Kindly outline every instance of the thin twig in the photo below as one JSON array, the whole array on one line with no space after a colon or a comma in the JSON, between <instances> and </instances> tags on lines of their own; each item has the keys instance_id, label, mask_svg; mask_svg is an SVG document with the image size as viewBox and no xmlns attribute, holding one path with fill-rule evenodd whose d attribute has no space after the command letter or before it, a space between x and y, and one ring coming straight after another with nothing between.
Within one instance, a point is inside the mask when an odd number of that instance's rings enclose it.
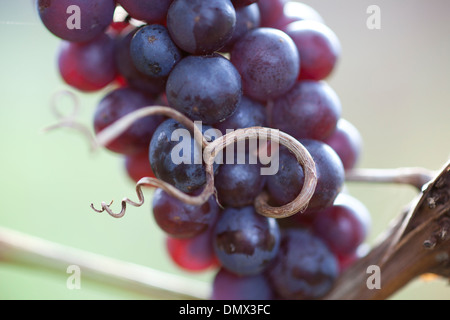
<instances>
[{"instance_id":1,"label":"thin twig","mask_svg":"<svg viewBox=\"0 0 450 320\"><path fill-rule=\"evenodd\" d=\"M203 282L171 274L139 265L114 259L55 243L8 229L0 227L0 262L40 269L58 274L63 278L68 279L70 275L66 272L69 266L75 266L79 267L82 282L86 279L143 294L153 298L166 299L208 299L210 295L210 284Z\"/></svg>"},{"instance_id":2,"label":"thin twig","mask_svg":"<svg viewBox=\"0 0 450 320\"><path fill-rule=\"evenodd\" d=\"M257 212L267 217L282 218L290 216L305 209L314 192L317 182L315 163L306 148L297 140L285 133L271 128L255 127L240 129L217 138L213 142L208 142L194 122L182 114L172 108L160 106L150 106L141 108L126 115L98 133L96 140L98 148L107 145L119 136L141 118L152 115L164 115L175 119L193 133L195 141L204 149L203 156L206 174L206 185L201 194L197 196L190 196L178 190L166 182L153 178L141 179L136 186L136 192L140 202L135 202L126 197L122 201L122 207L120 213L113 213L108 204L102 202L102 208L98 210L91 203L91 208L98 212L106 211L114 217L122 217L125 213L127 204L140 207L144 202L142 186L149 185L159 187L180 200L193 205L200 205L206 202L214 192L214 170L213 166L215 159L224 148L236 142L248 139L270 139L287 147L296 157L305 172L305 181L302 189L298 196L291 202L281 207L272 207L267 202L267 198L263 193L255 200L255 208Z\"/></svg>"},{"instance_id":3,"label":"thin twig","mask_svg":"<svg viewBox=\"0 0 450 320\"><path fill-rule=\"evenodd\" d=\"M398 168L394 169L353 169L346 172L346 181L356 182L379 183L390 183L405 184L413 186L420 190L427 183L432 180L432 179L436 172L422 168Z\"/></svg>"}]
</instances>

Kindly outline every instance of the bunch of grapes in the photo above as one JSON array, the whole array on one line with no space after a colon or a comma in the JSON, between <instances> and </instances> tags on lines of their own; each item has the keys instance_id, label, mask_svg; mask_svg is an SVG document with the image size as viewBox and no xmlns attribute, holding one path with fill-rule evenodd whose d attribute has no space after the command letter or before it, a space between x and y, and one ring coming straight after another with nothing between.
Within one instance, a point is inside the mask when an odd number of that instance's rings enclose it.
<instances>
[{"instance_id":1,"label":"bunch of grapes","mask_svg":"<svg viewBox=\"0 0 450 320\"><path fill-rule=\"evenodd\" d=\"M83 92L107 91L94 112L93 127L96 135L127 114L148 106L157 105L175 109L193 121L201 121L201 131L211 140L216 136L241 128L264 127L279 129L296 139L308 150L316 166L317 184L307 209L282 219L264 216L255 211L254 202L258 195L266 191L273 206L282 206L293 201L302 189L305 177L303 168L289 149L279 146L277 171L265 176L260 171L267 163L250 161L251 156L261 152L261 146L221 156L223 161L214 165L214 185L217 194L201 205L189 205L160 189L154 191L151 211L157 224L165 234L168 254L179 267L193 272L216 270L211 299L318 299L327 293L340 273L358 258L358 250L365 241L370 223L370 215L363 204L343 190L345 171L355 167L361 151L361 137L353 125L341 117L341 106L338 96L325 81L335 68L340 54L340 43L335 34L313 8L299 2L278 0L38 0L39 13L43 23L52 33L63 40L58 53L58 67L63 80L72 87ZM206 182L205 168L201 155L201 148L182 123L162 115L151 115L139 120L105 148L123 156L125 170L136 183L143 177L155 177L190 195L199 195ZM113 18L120 11L124 13L121 19Z\"/></svg>"}]
</instances>

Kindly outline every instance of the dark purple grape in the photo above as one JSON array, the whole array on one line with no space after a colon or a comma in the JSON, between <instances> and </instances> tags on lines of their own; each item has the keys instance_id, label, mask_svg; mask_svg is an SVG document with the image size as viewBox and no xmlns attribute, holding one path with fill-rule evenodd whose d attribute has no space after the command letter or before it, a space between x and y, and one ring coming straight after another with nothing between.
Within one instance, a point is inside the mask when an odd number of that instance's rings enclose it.
<instances>
[{"instance_id":1,"label":"dark purple grape","mask_svg":"<svg viewBox=\"0 0 450 320\"><path fill-rule=\"evenodd\" d=\"M299 74L300 62L298 51L292 39L283 32L279 30L271 28L256 28L246 33L240 40L236 42L231 53L231 60L241 75L244 94L256 100L264 101L278 97L289 91L295 83Z\"/></svg>"},{"instance_id":2,"label":"dark purple grape","mask_svg":"<svg viewBox=\"0 0 450 320\"><path fill-rule=\"evenodd\" d=\"M192 54L203 55L212 53L222 48L232 35L236 22L236 12L230 0L210 0L206 1L200 0L174 0L168 11L167 20L167 27L174 42L183 50Z\"/></svg>"},{"instance_id":3,"label":"dark purple grape","mask_svg":"<svg viewBox=\"0 0 450 320\"><path fill-rule=\"evenodd\" d=\"M81 91L90 92L99 90L105 87L115 79L117 73L114 58L114 40L106 34L101 34L100 36L88 42L79 43L75 42L62 41L58 53L58 66L61 76L66 83L75 88Z\"/></svg>"},{"instance_id":4,"label":"dark purple grape","mask_svg":"<svg viewBox=\"0 0 450 320\"><path fill-rule=\"evenodd\" d=\"M235 150L240 148L235 148L233 164L226 161L222 164L218 173L215 179L215 184L218 194L219 201L223 206L234 207L241 207L249 205L252 205L255 199L261 192L264 187L266 180L266 176L261 175L261 163L251 164L249 153L242 150ZM241 155L243 161L237 161Z\"/></svg>"},{"instance_id":5,"label":"dark purple grape","mask_svg":"<svg viewBox=\"0 0 450 320\"><path fill-rule=\"evenodd\" d=\"M272 300L274 297L270 284L265 276L261 274L246 276L240 276L230 272L223 268L221 268L214 277L212 288L211 300Z\"/></svg>"},{"instance_id":6,"label":"dark purple grape","mask_svg":"<svg viewBox=\"0 0 450 320\"><path fill-rule=\"evenodd\" d=\"M283 12L276 22L275 20L270 27L276 28L286 32L286 27L291 23L298 21L302 21L306 20L311 21L316 21L324 24L324 20L318 12L313 8L306 4L294 1L287 1L283 7Z\"/></svg>"},{"instance_id":7,"label":"dark purple grape","mask_svg":"<svg viewBox=\"0 0 450 320\"><path fill-rule=\"evenodd\" d=\"M341 47L340 42L336 35L328 26L316 21L299 21L289 24L286 28L286 32L293 40L296 45L300 55L301 62L299 79L322 80L328 77L334 70L341 52Z\"/></svg>"},{"instance_id":8,"label":"dark purple grape","mask_svg":"<svg viewBox=\"0 0 450 320\"><path fill-rule=\"evenodd\" d=\"M276 220L272 218L268 218L258 214L255 210L253 206L238 208L227 208L223 211L216 224L214 231L214 246L217 257L223 267L232 272L241 275L254 275L262 272L276 255L278 251L280 236L279 228Z\"/></svg>"},{"instance_id":9,"label":"dark purple grape","mask_svg":"<svg viewBox=\"0 0 450 320\"><path fill-rule=\"evenodd\" d=\"M271 27L283 16L284 4L289 0L258 0L258 6L260 10L261 18L261 27Z\"/></svg>"},{"instance_id":10,"label":"dark purple grape","mask_svg":"<svg viewBox=\"0 0 450 320\"><path fill-rule=\"evenodd\" d=\"M164 232L173 237L182 238L190 238L202 233L212 226L216 220L219 212L219 208L213 195L207 202L200 206L189 205L169 195L163 190L159 188L155 190L152 201L152 209L154 218L157 224Z\"/></svg>"},{"instance_id":11,"label":"dark purple grape","mask_svg":"<svg viewBox=\"0 0 450 320\"><path fill-rule=\"evenodd\" d=\"M113 123L127 114L143 107L151 106L155 102L153 98L137 90L129 88L120 88L112 91L105 96L100 102L95 110L94 119L94 125L95 133L98 133ZM116 139L106 146L109 150L117 153L130 155L140 153L148 149L149 144L153 134L157 127L164 119L162 116L148 116L137 121L128 129Z\"/></svg>"},{"instance_id":12,"label":"dark purple grape","mask_svg":"<svg viewBox=\"0 0 450 320\"><path fill-rule=\"evenodd\" d=\"M291 90L286 94L274 100L272 109L271 124L273 127L285 132L298 139L305 139L324 140L332 134L341 115L341 104L339 98L333 89L325 82L305 80L306 81L297 82Z\"/></svg>"},{"instance_id":13,"label":"dark purple grape","mask_svg":"<svg viewBox=\"0 0 450 320\"><path fill-rule=\"evenodd\" d=\"M115 59L118 72L124 79L127 85L148 94L158 95L165 91L166 78L155 78L149 77L138 70L135 66L131 58L130 48L132 39L137 29L130 31L126 30L116 41L116 54Z\"/></svg>"},{"instance_id":14,"label":"dark purple grape","mask_svg":"<svg viewBox=\"0 0 450 320\"><path fill-rule=\"evenodd\" d=\"M343 165L335 151L325 143L314 140L301 140L300 142L305 146L311 155L316 165L317 183L314 194L309 203L308 210L317 210L331 206L343 187L345 175ZM279 171L274 175L267 176L267 186L273 201L279 205L283 205L293 201L303 187L304 179L304 174L300 165L297 161L294 155L285 148L281 146L279 160Z\"/></svg>"},{"instance_id":15,"label":"dark purple grape","mask_svg":"<svg viewBox=\"0 0 450 320\"><path fill-rule=\"evenodd\" d=\"M338 263L336 257L330 252L325 244L318 238L309 232L303 229L288 229L283 231L281 239L280 249L277 257L268 272L268 276L274 291L280 298L292 300L311 299L317 299L325 295L332 287L339 273Z\"/></svg>"},{"instance_id":16,"label":"dark purple grape","mask_svg":"<svg viewBox=\"0 0 450 320\"><path fill-rule=\"evenodd\" d=\"M212 124L216 122L221 121L233 114L237 107L242 95L242 88L240 75L232 64L225 58L217 54L209 56L189 56L182 59L174 68L167 79L166 92L167 98L170 106L183 113L193 120L200 120L207 124Z\"/></svg>"},{"instance_id":17,"label":"dark purple grape","mask_svg":"<svg viewBox=\"0 0 450 320\"><path fill-rule=\"evenodd\" d=\"M158 23L162 24L166 22L166 18L169 7L173 0L116 0L134 19L145 21L149 23Z\"/></svg>"},{"instance_id":18,"label":"dark purple grape","mask_svg":"<svg viewBox=\"0 0 450 320\"><path fill-rule=\"evenodd\" d=\"M203 161L203 154L201 146L194 140L194 136L180 123L172 119L168 119L161 124L156 130L150 143L150 147L149 158L152 169L156 177L174 186L184 192L193 192L203 186L206 182L206 178L205 167ZM211 128L202 125L203 132ZM216 164L215 171L218 167Z\"/></svg>"},{"instance_id":19,"label":"dark purple grape","mask_svg":"<svg viewBox=\"0 0 450 320\"><path fill-rule=\"evenodd\" d=\"M114 10L116 5L114 0L38 0L37 3L40 18L48 30L58 37L65 40L73 42L84 42L92 40L104 32L111 23L113 19Z\"/></svg>"},{"instance_id":20,"label":"dark purple grape","mask_svg":"<svg viewBox=\"0 0 450 320\"><path fill-rule=\"evenodd\" d=\"M181 52L172 41L166 28L161 25L147 25L138 30L133 37L130 48L130 54L133 62L137 69L148 76L156 78L163 77L167 77L175 64L181 60L182 56Z\"/></svg>"},{"instance_id":21,"label":"dark purple grape","mask_svg":"<svg viewBox=\"0 0 450 320\"><path fill-rule=\"evenodd\" d=\"M238 105L235 112L229 117L225 120L221 122L214 124L213 126L221 131L224 136L227 132L227 130L234 130L256 126L262 126L262 127L266 125L266 111L265 106L260 103L245 96L243 96Z\"/></svg>"},{"instance_id":22,"label":"dark purple grape","mask_svg":"<svg viewBox=\"0 0 450 320\"><path fill-rule=\"evenodd\" d=\"M304 181L304 173L302 168L293 154L289 150L284 147L280 147L279 152L279 169L276 174L267 176L267 187L271 196L277 205L284 205L294 200L301 191Z\"/></svg>"},{"instance_id":23,"label":"dark purple grape","mask_svg":"<svg viewBox=\"0 0 450 320\"><path fill-rule=\"evenodd\" d=\"M231 0L233 4L236 8L248 6L254 3L258 2L258 0Z\"/></svg>"},{"instance_id":24,"label":"dark purple grape","mask_svg":"<svg viewBox=\"0 0 450 320\"><path fill-rule=\"evenodd\" d=\"M360 133L356 127L353 124L346 120L341 118L338 122L336 129L331 136L327 138L324 142L331 146L336 152L339 156L344 166L344 169L347 170L353 169L356 165L360 157L362 149L362 138Z\"/></svg>"},{"instance_id":25,"label":"dark purple grape","mask_svg":"<svg viewBox=\"0 0 450 320\"><path fill-rule=\"evenodd\" d=\"M230 52L235 42L244 36L247 32L260 26L260 16L259 9L256 3L250 5L239 8L236 9L236 24L232 35L225 45L220 51L223 52Z\"/></svg>"},{"instance_id":26,"label":"dark purple grape","mask_svg":"<svg viewBox=\"0 0 450 320\"><path fill-rule=\"evenodd\" d=\"M331 207L313 213L314 217L313 228L315 234L323 240L334 254L339 255L348 255L355 251L366 239L368 234L371 222L370 213L364 204L356 198L349 195L340 193Z\"/></svg>"}]
</instances>

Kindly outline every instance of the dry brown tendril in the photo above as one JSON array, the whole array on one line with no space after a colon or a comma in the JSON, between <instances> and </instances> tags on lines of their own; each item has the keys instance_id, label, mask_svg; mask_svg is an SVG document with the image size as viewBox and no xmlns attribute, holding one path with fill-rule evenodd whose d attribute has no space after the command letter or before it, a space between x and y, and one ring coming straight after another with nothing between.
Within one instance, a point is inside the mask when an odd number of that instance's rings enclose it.
<instances>
[{"instance_id":1,"label":"dry brown tendril","mask_svg":"<svg viewBox=\"0 0 450 320\"><path fill-rule=\"evenodd\" d=\"M172 108L161 106L149 106L130 113L118 120L98 134L96 139L98 147L105 146L116 138L140 118L152 115L164 115L172 118L179 122L193 133L197 143L201 144L204 151L204 157L206 176L206 184L202 192L195 196L189 195L179 190L173 186L159 179L146 177L139 180L135 187L139 202L132 201L128 198L124 198L121 203L121 210L118 214L113 212L108 204L101 202L102 209L97 209L91 204L92 209L100 213L104 211L117 218L122 217L125 213L127 204L140 207L144 202L142 187L149 186L160 188L172 196L188 204L195 205L203 205L214 192L214 172L213 168L214 160L220 152L230 144L247 139L256 139L261 136L273 139L288 148L294 155L304 170L305 178L303 187L300 193L292 202L280 207L273 207L268 204L268 196L264 193L258 196L255 202L255 208L257 212L267 217L282 218L290 216L305 209L314 192L317 182L315 164L310 154L299 141L287 134L270 128L258 127L239 129L218 138L211 142L207 141L200 130L193 121Z\"/></svg>"},{"instance_id":2,"label":"dry brown tendril","mask_svg":"<svg viewBox=\"0 0 450 320\"><path fill-rule=\"evenodd\" d=\"M48 131L63 127L68 127L81 132L87 136L94 151L107 145L119 136L141 118L153 115L162 115L172 118L180 123L193 133L195 141L203 148L206 176L206 185L199 195L190 195L183 192L171 185L157 178L145 177L139 180L136 185L136 193L139 201L134 201L128 198L122 198L120 212L116 213L111 209L112 202L107 205L106 201L101 203L101 209L96 209L92 203L90 208L99 213L106 212L113 217L119 218L124 216L127 204L137 207L144 205L144 196L142 187L149 186L163 189L167 193L185 203L193 205L202 205L215 193L213 164L219 153L228 146L236 142L248 139L257 139L262 136L287 147L294 155L304 170L304 182L302 190L292 202L280 207L273 207L268 204L268 195L264 192L258 196L255 202L255 208L257 212L267 217L282 218L290 216L306 208L314 192L317 182L315 164L310 154L300 142L286 133L274 129L262 127L255 127L240 129L217 138L213 141L209 142L192 120L174 109L164 106L150 106L139 109L124 116L100 132L94 137L87 127L75 121L79 108L79 103L75 95L68 91L63 91L54 96L52 110L60 121L44 130ZM62 115L56 108L56 99L61 95L65 95L73 100L73 112L66 116Z\"/></svg>"}]
</instances>

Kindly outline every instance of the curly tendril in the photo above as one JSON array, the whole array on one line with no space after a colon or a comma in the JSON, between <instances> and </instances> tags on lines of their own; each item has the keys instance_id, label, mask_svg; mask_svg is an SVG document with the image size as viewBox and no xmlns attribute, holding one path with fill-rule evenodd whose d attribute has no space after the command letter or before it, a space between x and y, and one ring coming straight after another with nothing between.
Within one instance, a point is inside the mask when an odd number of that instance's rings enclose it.
<instances>
[{"instance_id":1,"label":"curly tendril","mask_svg":"<svg viewBox=\"0 0 450 320\"><path fill-rule=\"evenodd\" d=\"M81 108L79 99L73 92L65 90L61 90L54 94L51 100L51 110L54 115L59 121L55 124L47 127L43 129L43 132L48 132L60 128L69 128L74 130L82 134L88 140L91 147L91 150L95 150L98 146L94 136L91 132L89 128L83 124L77 122L78 115ZM72 110L67 114L60 111L61 106L60 106L59 102L62 97L68 98L72 105Z\"/></svg>"},{"instance_id":2,"label":"curly tendril","mask_svg":"<svg viewBox=\"0 0 450 320\"><path fill-rule=\"evenodd\" d=\"M223 149L236 142L248 139L257 139L261 137L265 137L288 148L295 156L304 171L304 183L301 191L293 201L280 207L273 207L268 204L268 195L264 192L257 197L254 204L257 212L267 217L278 218L288 217L305 209L314 193L317 182L315 163L307 150L299 141L287 134L274 129L262 127L253 127L236 130L209 142L192 120L174 109L163 106L150 106L139 109L124 116L98 133L96 137L92 136L87 127L75 121L80 106L75 94L66 91L58 93L53 99L52 108L59 121L58 123L45 129L45 131L63 127L68 127L79 131L89 138L93 151L106 146L118 137L141 118L153 115L162 115L172 118L180 123L190 131L194 133L194 138L198 144L202 146L204 157L206 176L206 183L201 193L197 195L190 195L183 192L171 185L157 178L145 177L139 180L136 185L137 202L127 198L122 199L120 212L116 213L111 209L112 202L107 205L106 201L101 203L101 209L96 208L92 203L91 208L96 212L101 213L105 211L114 218L120 218L124 216L128 205L139 207L144 204L143 186L161 188L170 195L188 204L195 205L202 205L213 195L217 196L214 184L214 171L213 166L215 159ZM56 99L61 95L67 95L73 99L74 110L69 115L65 116L56 109Z\"/></svg>"}]
</instances>

